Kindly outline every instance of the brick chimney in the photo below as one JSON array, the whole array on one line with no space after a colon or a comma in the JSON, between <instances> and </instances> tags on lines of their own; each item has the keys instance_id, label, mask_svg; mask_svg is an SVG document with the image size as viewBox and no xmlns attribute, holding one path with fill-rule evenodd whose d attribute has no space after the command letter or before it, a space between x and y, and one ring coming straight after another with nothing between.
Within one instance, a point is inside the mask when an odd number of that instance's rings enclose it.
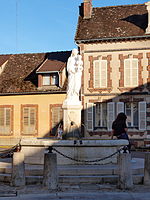
<instances>
[{"instance_id":1,"label":"brick chimney","mask_svg":"<svg viewBox=\"0 0 150 200\"><path fill-rule=\"evenodd\" d=\"M146 34L150 34L150 1L148 1L148 2L144 4L147 6L148 16L148 25L146 30Z\"/></svg>"},{"instance_id":2,"label":"brick chimney","mask_svg":"<svg viewBox=\"0 0 150 200\"><path fill-rule=\"evenodd\" d=\"M84 20L85 19L90 19L92 14L92 0L84 0L83 5L82 3L82 8L83 12L82 12Z\"/></svg>"}]
</instances>

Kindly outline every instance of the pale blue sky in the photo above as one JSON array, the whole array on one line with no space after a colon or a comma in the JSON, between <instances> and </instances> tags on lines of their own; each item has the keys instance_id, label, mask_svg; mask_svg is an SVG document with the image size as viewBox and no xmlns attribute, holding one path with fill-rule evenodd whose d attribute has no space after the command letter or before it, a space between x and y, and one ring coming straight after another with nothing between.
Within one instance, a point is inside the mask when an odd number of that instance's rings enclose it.
<instances>
[{"instance_id":1,"label":"pale blue sky","mask_svg":"<svg viewBox=\"0 0 150 200\"><path fill-rule=\"evenodd\" d=\"M0 0L1 9L0 16L0 25L1 29L0 34L0 54L23 53L45 52L70 50L75 47L74 39L76 28L78 16L79 6L84 0ZM143 0L93 0L93 6L96 7L110 6L115 5L138 4L144 3L147 1Z\"/></svg>"}]
</instances>

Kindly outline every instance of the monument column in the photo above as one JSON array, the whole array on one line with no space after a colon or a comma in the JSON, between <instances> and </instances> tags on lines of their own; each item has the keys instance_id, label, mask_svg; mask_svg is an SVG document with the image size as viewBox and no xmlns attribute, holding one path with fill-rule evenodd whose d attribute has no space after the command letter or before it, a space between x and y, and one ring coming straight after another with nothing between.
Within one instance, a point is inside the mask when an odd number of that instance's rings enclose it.
<instances>
[{"instance_id":1,"label":"monument column","mask_svg":"<svg viewBox=\"0 0 150 200\"><path fill-rule=\"evenodd\" d=\"M81 86L81 79L83 67L83 63L81 55L78 54L78 50L73 48L71 56L69 58L67 63L68 79L67 96L64 102L62 107L63 109L63 123L64 139L77 139L81 138L81 116L82 104L80 100L79 99L79 93Z\"/></svg>"}]
</instances>

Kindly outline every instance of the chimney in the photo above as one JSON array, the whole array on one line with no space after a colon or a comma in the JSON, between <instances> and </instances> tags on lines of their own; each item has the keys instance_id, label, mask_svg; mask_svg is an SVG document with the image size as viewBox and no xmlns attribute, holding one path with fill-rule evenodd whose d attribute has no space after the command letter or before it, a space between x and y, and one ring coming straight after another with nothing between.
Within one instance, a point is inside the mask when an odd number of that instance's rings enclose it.
<instances>
[{"instance_id":1,"label":"chimney","mask_svg":"<svg viewBox=\"0 0 150 200\"><path fill-rule=\"evenodd\" d=\"M83 11L83 18L86 19L90 19L92 14L92 0L84 0L82 7Z\"/></svg>"},{"instance_id":2,"label":"chimney","mask_svg":"<svg viewBox=\"0 0 150 200\"><path fill-rule=\"evenodd\" d=\"M146 34L150 34L150 1L148 1L148 2L144 4L147 6L148 16L148 25L146 29Z\"/></svg>"}]
</instances>

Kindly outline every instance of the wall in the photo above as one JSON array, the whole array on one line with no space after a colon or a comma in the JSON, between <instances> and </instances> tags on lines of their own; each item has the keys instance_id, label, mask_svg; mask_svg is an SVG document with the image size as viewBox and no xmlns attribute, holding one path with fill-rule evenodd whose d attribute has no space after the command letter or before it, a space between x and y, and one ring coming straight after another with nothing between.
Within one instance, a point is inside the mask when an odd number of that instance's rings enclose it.
<instances>
[{"instance_id":1,"label":"wall","mask_svg":"<svg viewBox=\"0 0 150 200\"><path fill-rule=\"evenodd\" d=\"M90 102L102 102L109 101L118 102L122 96L124 92L131 92L136 88L128 88L120 87L121 75L121 67L120 63L123 56L128 56L132 55L139 59L139 78L140 76L139 83L139 87L142 86L142 87L135 90L138 92L150 92L150 87L148 86L150 78L150 71L149 67L150 63L149 59L150 51L150 40L139 40L135 41L121 41L100 43L86 44L80 44L80 51L84 61L84 70L82 80L82 96L84 111L84 123L85 127L87 125L86 116L86 104ZM102 59L107 59L109 63L109 68L108 72L109 74L109 78L108 82L109 86L108 88L99 90L95 90L91 89L93 73L91 69L92 67L93 58L99 57L100 55ZM147 131L141 132L137 130L130 130L130 137L133 139L139 139L150 138L150 109L150 98L149 94L144 95L134 95L134 98L131 94L129 98L131 98L142 99L147 102ZM106 130L95 133L95 138L107 138L111 136L111 133ZM88 132L84 129L86 137L90 137ZM125 94L123 98L128 98ZM97 137L96 134L100 134Z\"/></svg>"},{"instance_id":2,"label":"wall","mask_svg":"<svg viewBox=\"0 0 150 200\"><path fill-rule=\"evenodd\" d=\"M15 138L22 137L21 134L21 105L28 104L34 104L38 105L38 133L36 137L43 137L49 135L50 129L50 104L62 104L62 103L64 100L66 95L64 94L42 94L38 95L39 94L35 95L24 95L4 96L0 96L0 105L13 105L14 107L13 126L13 135L11 136L0 136L0 138L4 137L8 138L9 137L13 137ZM32 137L34 136L29 136Z\"/></svg>"}]
</instances>

